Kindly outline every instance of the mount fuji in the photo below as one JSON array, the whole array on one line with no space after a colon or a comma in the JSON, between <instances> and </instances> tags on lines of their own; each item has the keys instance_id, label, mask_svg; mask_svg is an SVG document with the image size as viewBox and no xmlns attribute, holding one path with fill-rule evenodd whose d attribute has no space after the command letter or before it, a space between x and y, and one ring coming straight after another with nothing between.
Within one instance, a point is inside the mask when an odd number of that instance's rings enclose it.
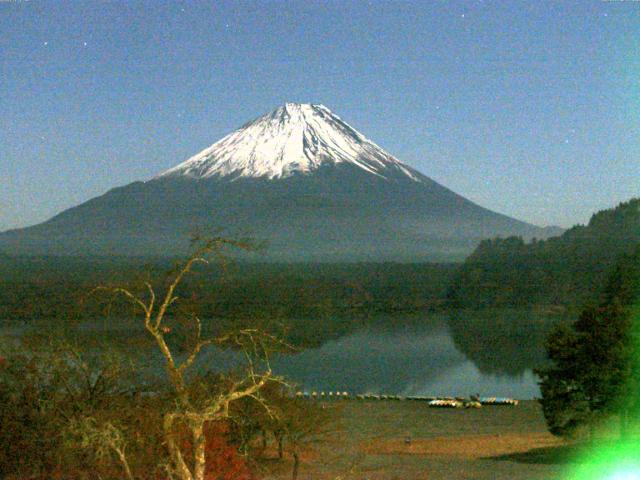
<instances>
[{"instance_id":1,"label":"mount fuji","mask_svg":"<svg viewBox=\"0 0 640 480\"><path fill-rule=\"evenodd\" d=\"M184 253L193 232L248 236L268 242L265 259L283 261L413 261L462 259L482 238L511 235L544 238L556 231L535 226L488 210L447 189L389 154L322 105L288 103L248 123L189 159L145 182L136 182L115 189L61 213L39 225L0 233L0 250L6 253L74 255L149 255L172 256Z\"/></svg>"}]
</instances>

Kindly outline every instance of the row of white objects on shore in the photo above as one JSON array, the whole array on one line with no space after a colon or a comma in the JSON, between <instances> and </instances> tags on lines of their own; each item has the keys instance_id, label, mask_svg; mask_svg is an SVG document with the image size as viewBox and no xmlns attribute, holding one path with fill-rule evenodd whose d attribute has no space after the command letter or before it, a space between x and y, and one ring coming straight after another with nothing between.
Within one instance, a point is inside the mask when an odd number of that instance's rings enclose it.
<instances>
[{"instance_id":1,"label":"row of white objects on shore","mask_svg":"<svg viewBox=\"0 0 640 480\"><path fill-rule=\"evenodd\" d=\"M297 391L295 397L310 399L344 399L367 400L384 400L415 401L423 401L428 402L429 406L445 408L457 408L468 407L477 408L483 405L493 405L516 406L519 402L518 400L506 397L473 397L469 400L461 397L440 397L418 396L408 396L377 394L362 394L352 395L346 391L341 391L317 392Z\"/></svg>"}]
</instances>

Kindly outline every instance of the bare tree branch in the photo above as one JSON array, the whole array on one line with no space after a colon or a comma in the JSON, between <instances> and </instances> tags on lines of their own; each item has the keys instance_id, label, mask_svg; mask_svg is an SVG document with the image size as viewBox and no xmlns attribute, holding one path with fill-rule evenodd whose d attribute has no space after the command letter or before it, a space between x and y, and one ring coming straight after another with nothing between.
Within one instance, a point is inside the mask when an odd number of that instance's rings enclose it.
<instances>
[{"instance_id":1,"label":"bare tree branch","mask_svg":"<svg viewBox=\"0 0 640 480\"><path fill-rule=\"evenodd\" d=\"M180 297L175 293L181 283L197 264L209 264L205 255L212 254L225 270L227 260L222 249L229 246L247 250L253 248L249 242L232 240L216 237L209 240L194 240L201 245L183 264L179 265L164 294L158 297L150 281L145 283L149 298L144 299L125 288L119 287L113 288L99 287L116 295L122 295L144 312L144 326L155 342L164 358L167 373L177 396L175 410L165 413L163 423L164 438L170 457L170 464L165 466L169 476L182 480L204 480L206 460L204 426L206 422L229 418L229 405L237 400L248 397L260 403L270 415L275 414L258 392L270 381L280 381L273 376L268 354L269 349L273 344L280 347L287 346L282 341L255 328L248 328L210 338L202 338L202 321L195 315L195 340L182 361L178 362L165 338L170 331L163 323L170 308ZM230 344L243 351L246 363L246 373L240 380L233 382L221 393L203 404L192 399L185 376L189 368L193 366L204 348L210 345L224 346ZM185 457L186 453L177 440L176 427L177 423L188 428L193 440L189 461ZM261 367L261 372L257 373L256 367Z\"/></svg>"}]
</instances>

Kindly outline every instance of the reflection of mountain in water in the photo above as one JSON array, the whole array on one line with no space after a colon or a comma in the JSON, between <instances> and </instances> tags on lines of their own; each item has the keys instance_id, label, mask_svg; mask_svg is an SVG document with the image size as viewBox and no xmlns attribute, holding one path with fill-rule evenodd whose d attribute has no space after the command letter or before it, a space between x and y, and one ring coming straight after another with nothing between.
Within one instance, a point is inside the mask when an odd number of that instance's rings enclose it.
<instances>
[{"instance_id":1,"label":"reflection of mountain in water","mask_svg":"<svg viewBox=\"0 0 640 480\"><path fill-rule=\"evenodd\" d=\"M556 315L534 312L526 310L493 309L482 311L460 311L450 313L448 317L449 330L456 348L475 364L482 373L493 374L522 375L527 371L546 362L544 343L553 326L561 319Z\"/></svg>"},{"instance_id":2,"label":"reflection of mountain in water","mask_svg":"<svg viewBox=\"0 0 640 480\"><path fill-rule=\"evenodd\" d=\"M526 312L494 312L487 313L461 312L449 317L423 316L378 318L372 325L324 342L317 348L307 349L296 355L281 358L273 364L278 373L285 375L307 390L328 391L344 390L362 393L383 393L413 395L465 395L476 392L486 395L516 396L520 398L532 398L539 395L536 376L530 370L544 361L544 339L557 319L551 316L541 316Z\"/></svg>"},{"instance_id":3,"label":"reflection of mountain in water","mask_svg":"<svg viewBox=\"0 0 640 480\"><path fill-rule=\"evenodd\" d=\"M274 365L277 371L292 378L307 389L326 390L347 390L352 392L393 393L411 393L435 382L440 377L466 361L464 357L456 350L442 321L436 320L424 325L393 326L393 329L373 326L328 342L316 349L308 349L297 355L282 358Z\"/></svg>"}]
</instances>

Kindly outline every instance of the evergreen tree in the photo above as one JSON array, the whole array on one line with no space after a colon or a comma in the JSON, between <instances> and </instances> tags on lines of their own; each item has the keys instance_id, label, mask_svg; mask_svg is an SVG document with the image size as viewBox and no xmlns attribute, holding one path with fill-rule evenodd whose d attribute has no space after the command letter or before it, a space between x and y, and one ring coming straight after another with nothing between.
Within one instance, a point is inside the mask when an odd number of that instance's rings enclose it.
<instances>
[{"instance_id":1,"label":"evergreen tree","mask_svg":"<svg viewBox=\"0 0 640 480\"><path fill-rule=\"evenodd\" d=\"M640 247L634 254L623 258L616 266L605 288L602 302L598 305L587 307L571 327L559 327L549 338L546 346L551 365L537 371L541 379L542 406L550 431L558 435L568 435L582 425L592 425L601 418L619 414L621 421L621 434L626 432L629 412L637 410L639 385L638 378L638 321L638 302L640 298Z\"/></svg>"},{"instance_id":2,"label":"evergreen tree","mask_svg":"<svg viewBox=\"0 0 640 480\"><path fill-rule=\"evenodd\" d=\"M584 360L581 356L579 335L565 324L551 334L547 342L547 350L549 358L553 361L553 365L545 369L541 369L536 372L541 378L540 386L542 395L541 403L546 421L550 432L556 435L567 435L573 433L580 425L591 423L593 414L587 394L581 382L581 373L584 369Z\"/></svg>"}]
</instances>

